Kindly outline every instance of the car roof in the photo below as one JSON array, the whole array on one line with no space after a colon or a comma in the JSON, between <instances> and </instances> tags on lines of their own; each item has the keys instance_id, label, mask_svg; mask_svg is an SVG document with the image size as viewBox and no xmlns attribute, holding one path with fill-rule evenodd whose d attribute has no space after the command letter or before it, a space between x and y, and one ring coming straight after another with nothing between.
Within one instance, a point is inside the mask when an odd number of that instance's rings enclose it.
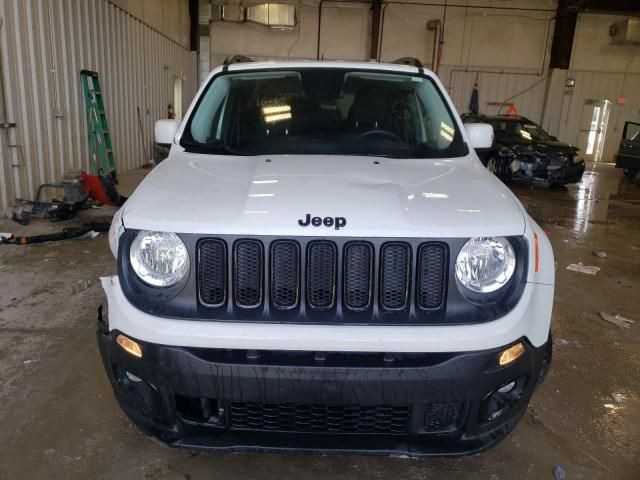
<instances>
[{"instance_id":1,"label":"car roof","mask_svg":"<svg viewBox=\"0 0 640 480\"><path fill-rule=\"evenodd\" d=\"M369 62L339 61L301 60L293 61L271 61L249 62L234 63L227 66L228 71L238 71L277 68L325 68L348 69L383 71L392 71L412 74L421 72L421 70L426 74L433 76L433 72L426 68L420 68L410 65L395 63L382 63L373 61Z\"/></svg>"}]
</instances>

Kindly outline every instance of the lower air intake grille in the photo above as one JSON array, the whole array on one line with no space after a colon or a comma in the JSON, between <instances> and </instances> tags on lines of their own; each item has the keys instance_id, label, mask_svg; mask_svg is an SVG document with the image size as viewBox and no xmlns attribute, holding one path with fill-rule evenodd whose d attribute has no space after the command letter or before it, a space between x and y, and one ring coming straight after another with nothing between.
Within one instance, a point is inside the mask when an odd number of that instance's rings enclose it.
<instances>
[{"instance_id":1,"label":"lower air intake grille","mask_svg":"<svg viewBox=\"0 0 640 480\"><path fill-rule=\"evenodd\" d=\"M434 403L426 405L425 414L425 430L429 432L447 431L454 430L459 426L459 422L462 412L463 404L460 402L449 402L447 403Z\"/></svg>"},{"instance_id":2,"label":"lower air intake grille","mask_svg":"<svg viewBox=\"0 0 640 480\"><path fill-rule=\"evenodd\" d=\"M332 405L267 404L259 403L232 402L227 405L231 429L246 430L292 432L337 433L390 434L408 434L411 416L411 407L400 405L366 406Z\"/></svg>"},{"instance_id":3,"label":"lower air intake grille","mask_svg":"<svg viewBox=\"0 0 640 480\"><path fill-rule=\"evenodd\" d=\"M315 310L325 310L333 308L335 303L336 291L336 287L337 249L334 243L326 241L314 241L309 244L308 249L307 278L307 291L308 303L311 308Z\"/></svg>"},{"instance_id":4,"label":"lower air intake grille","mask_svg":"<svg viewBox=\"0 0 640 480\"><path fill-rule=\"evenodd\" d=\"M237 306L243 308L254 308L258 306L262 303L263 284L263 269L264 261L262 244L256 240L238 240L234 246L234 298Z\"/></svg>"},{"instance_id":5,"label":"lower air intake grille","mask_svg":"<svg viewBox=\"0 0 640 480\"><path fill-rule=\"evenodd\" d=\"M395 311L402 310L408 307L409 280L410 266L410 249L409 245L402 243L387 243L382 246L381 253L381 284L380 299L382 308L389 311Z\"/></svg>"},{"instance_id":6,"label":"lower air intake grille","mask_svg":"<svg viewBox=\"0 0 640 480\"><path fill-rule=\"evenodd\" d=\"M198 251L199 255L198 262L199 296L201 302L205 305L213 307L218 307L225 303L227 290L226 283L226 270L227 258L226 245L224 241L216 239L207 239L200 242Z\"/></svg>"},{"instance_id":7,"label":"lower air intake grille","mask_svg":"<svg viewBox=\"0 0 640 480\"><path fill-rule=\"evenodd\" d=\"M446 270L448 258L447 254L448 250L446 245L439 243L425 243L420 246L418 254L417 289L417 306L426 310L432 310L441 308L444 301Z\"/></svg>"},{"instance_id":8,"label":"lower air intake grille","mask_svg":"<svg viewBox=\"0 0 640 480\"><path fill-rule=\"evenodd\" d=\"M283 310L291 309L296 307L298 303L299 291L300 251L299 246L295 241L279 240L272 243L271 250L271 303L276 309Z\"/></svg>"}]
</instances>

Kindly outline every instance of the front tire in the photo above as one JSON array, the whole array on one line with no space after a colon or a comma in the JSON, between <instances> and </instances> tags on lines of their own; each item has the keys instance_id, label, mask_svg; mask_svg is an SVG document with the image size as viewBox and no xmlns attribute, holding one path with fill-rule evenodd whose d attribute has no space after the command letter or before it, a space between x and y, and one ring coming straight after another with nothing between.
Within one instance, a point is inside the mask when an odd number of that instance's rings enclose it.
<instances>
[{"instance_id":1,"label":"front tire","mask_svg":"<svg viewBox=\"0 0 640 480\"><path fill-rule=\"evenodd\" d=\"M500 178L499 171L498 162L496 158L495 157L491 157L487 160L486 167L487 169L496 176Z\"/></svg>"}]
</instances>

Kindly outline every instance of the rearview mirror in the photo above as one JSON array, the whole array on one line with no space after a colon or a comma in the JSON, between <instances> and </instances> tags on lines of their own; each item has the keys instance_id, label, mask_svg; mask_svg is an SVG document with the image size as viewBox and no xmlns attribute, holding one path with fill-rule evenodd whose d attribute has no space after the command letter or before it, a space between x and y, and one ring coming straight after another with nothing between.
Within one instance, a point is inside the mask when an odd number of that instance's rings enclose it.
<instances>
[{"instance_id":1,"label":"rearview mirror","mask_svg":"<svg viewBox=\"0 0 640 480\"><path fill-rule=\"evenodd\" d=\"M477 149L483 149L490 148L493 144L494 135L493 128L491 125L484 123L470 123L465 125L466 129L472 148Z\"/></svg>"},{"instance_id":2,"label":"rearview mirror","mask_svg":"<svg viewBox=\"0 0 640 480\"><path fill-rule=\"evenodd\" d=\"M154 133L155 143L159 144L168 145L172 144L178 130L180 124L180 120L168 119L164 119L156 122L155 124Z\"/></svg>"}]
</instances>

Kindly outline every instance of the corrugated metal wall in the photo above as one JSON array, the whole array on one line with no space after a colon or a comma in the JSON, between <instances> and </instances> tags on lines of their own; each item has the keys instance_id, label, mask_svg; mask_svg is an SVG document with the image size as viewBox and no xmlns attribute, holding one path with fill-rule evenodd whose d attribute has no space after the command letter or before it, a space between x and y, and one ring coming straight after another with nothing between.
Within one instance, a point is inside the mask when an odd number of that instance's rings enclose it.
<instances>
[{"instance_id":1,"label":"corrugated metal wall","mask_svg":"<svg viewBox=\"0 0 640 480\"><path fill-rule=\"evenodd\" d=\"M0 189L0 207L10 205L14 196L32 199L39 184L59 180L66 169L89 168L88 144L85 109L79 75L82 68L99 72L118 171L123 172L140 166L147 161L143 152L143 143L148 156L152 155L153 127L155 121L166 116L167 103L173 103L174 81L184 75L183 94L183 111L196 91L198 83L196 55L105 0L0 0L2 68L6 114L5 122L16 122L16 127L0 131ZM139 107L144 131L144 143L139 129L137 113Z\"/></svg>"},{"instance_id":2,"label":"corrugated metal wall","mask_svg":"<svg viewBox=\"0 0 640 480\"><path fill-rule=\"evenodd\" d=\"M469 111L470 98L477 75L478 79L479 99L480 112L489 115L497 114L501 104L514 95L524 92L512 101L515 105L518 113L537 122L541 121L546 85L546 73L541 74L535 71L505 72L478 71L455 66L442 65L440 72L440 78L447 88L456 107L461 114ZM501 111L502 115L506 113L508 106L503 104Z\"/></svg>"},{"instance_id":3,"label":"corrugated metal wall","mask_svg":"<svg viewBox=\"0 0 640 480\"><path fill-rule=\"evenodd\" d=\"M573 71L567 75L575 79L575 87L566 93L563 98L559 128L559 138L577 144L581 127L585 129L582 113L586 100L608 100L612 103L602 157L603 162L613 162L620 143L625 120L639 121L640 117L640 74L609 73L599 72ZM623 106L616 103L618 97L626 97L626 102Z\"/></svg>"}]
</instances>

